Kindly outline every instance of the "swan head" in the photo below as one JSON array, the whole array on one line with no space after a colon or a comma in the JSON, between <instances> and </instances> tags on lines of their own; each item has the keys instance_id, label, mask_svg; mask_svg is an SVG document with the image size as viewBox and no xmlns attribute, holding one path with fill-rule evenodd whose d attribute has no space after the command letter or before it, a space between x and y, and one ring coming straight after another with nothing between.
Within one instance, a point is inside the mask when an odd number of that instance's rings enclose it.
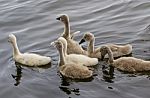
<instances>
[{"instance_id":1,"label":"swan head","mask_svg":"<svg viewBox=\"0 0 150 98\"><path fill-rule=\"evenodd\" d=\"M16 38L14 34L9 34L8 38L8 42L13 43L17 42L16 41Z\"/></svg>"},{"instance_id":2,"label":"swan head","mask_svg":"<svg viewBox=\"0 0 150 98\"><path fill-rule=\"evenodd\" d=\"M100 49L101 55L101 59L102 61L107 53L109 57L109 63L112 64L114 59L113 56L113 54L111 50L108 46L102 46Z\"/></svg>"},{"instance_id":3,"label":"swan head","mask_svg":"<svg viewBox=\"0 0 150 98\"><path fill-rule=\"evenodd\" d=\"M101 56L102 61L103 60L105 56L108 52L109 51L109 47L105 46L103 46L100 48Z\"/></svg>"},{"instance_id":4,"label":"swan head","mask_svg":"<svg viewBox=\"0 0 150 98\"><path fill-rule=\"evenodd\" d=\"M67 14L62 14L64 15L61 15L55 19L60 21L64 23L65 23L70 20L69 19L69 18Z\"/></svg>"},{"instance_id":5,"label":"swan head","mask_svg":"<svg viewBox=\"0 0 150 98\"><path fill-rule=\"evenodd\" d=\"M80 44L81 44L86 41L89 42L94 39L94 35L92 33L88 32L84 34L83 37L79 43Z\"/></svg>"},{"instance_id":6,"label":"swan head","mask_svg":"<svg viewBox=\"0 0 150 98\"><path fill-rule=\"evenodd\" d=\"M67 42L65 38L63 37L59 37L57 40L62 42L64 44L62 45L67 45Z\"/></svg>"},{"instance_id":7,"label":"swan head","mask_svg":"<svg viewBox=\"0 0 150 98\"><path fill-rule=\"evenodd\" d=\"M52 45L57 48L58 52L59 50L60 52L63 47L63 43L62 42L57 40L57 41L52 42L51 45Z\"/></svg>"}]
</instances>

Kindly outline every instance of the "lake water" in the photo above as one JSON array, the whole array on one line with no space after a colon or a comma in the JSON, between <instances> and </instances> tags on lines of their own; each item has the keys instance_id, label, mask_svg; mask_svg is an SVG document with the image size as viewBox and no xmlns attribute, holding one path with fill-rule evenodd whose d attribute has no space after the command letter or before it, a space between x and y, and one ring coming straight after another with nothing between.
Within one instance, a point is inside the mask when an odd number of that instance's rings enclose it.
<instances>
[{"instance_id":1,"label":"lake water","mask_svg":"<svg viewBox=\"0 0 150 98\"><path fill-rule=\"evenodd\" d=\"M129 43L133 45L133 51L132 56L146 60L150 60L150 0L0 0L0 67L0 98L112 98L150 98L150 73L139 73L135 74L123 73L115 69L114 73L114 77L111 82L104 80L100 65L99 67L98 65L96 71L97 76L94 76L93 80L87 81L64 81L58 73L58 55L57 51L54 47L50 46L50 42L51 42L58 38L63 31L63 24L56 20L56 17L62 14L68 14L70 18L71 27L71 31L82 31L75 38L78 42L81 38L84 32L92 32L96 37L96 41L95 45L97 46L108 43L125 44ZM21 52L33 52L44 55L52 57L53 61L51 67L47 68L34 68L22 67L22 70L17 70L14 62L12 58L12 49L10 45L7 41L8 35L13 32L16 35ZM18 76L16 80L12 76L17 75Z\"/></svg>"}]
</instances>

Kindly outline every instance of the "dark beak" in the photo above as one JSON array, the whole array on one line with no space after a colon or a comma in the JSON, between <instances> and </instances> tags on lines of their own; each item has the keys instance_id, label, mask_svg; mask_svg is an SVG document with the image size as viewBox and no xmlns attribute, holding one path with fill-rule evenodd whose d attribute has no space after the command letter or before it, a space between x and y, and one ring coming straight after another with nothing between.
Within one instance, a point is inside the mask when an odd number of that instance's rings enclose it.
<instances>
[{"instance_id":1,"label":"dark beak","mask_svg":"<svg viewBox=\"0 0 150 98\"><path fill-rule=\"evenodd\" d=\"M62 18L58 17L57 16L56 20L60 20Z\"/></svg>"},{"instance_id":2,"label":"dark beak","mask_svg":"<svg viewBox=\"0 0 150 98\"><path fill-rule=\"evenodd\" d=\"M104 56L102 54L101 56L101 61L103 61L104 60Z\"/></svg>"},{"instance_id":3,"label":"dark beak","mask_svg":"<svg viewBox=\"0 0 150 98\"><path fill-rule=\"evenodd\" d=\"M56 41L52 42L51 41L50 46L54 46L55 48L55 42Z\"/></svg>"},{"instance_id":4,"label":"dark beak","mask_svg":"<svg viewBox=\"0 0 150 98\"><path fill-rule=\"evenodd\" d=\"M8 41L9 42L11 42L9 38Z\"/></svg>"},{"instance_id":5,"label":"dark beak","mask_svg":"<svg viewBox=\"0 0 150 98\"><path fill-rule=\"evenodd\" d=\"M85 42L85 40L84 39L80 39L82 40L78 43L81 44Z\"/></svg>"}]
</instances>

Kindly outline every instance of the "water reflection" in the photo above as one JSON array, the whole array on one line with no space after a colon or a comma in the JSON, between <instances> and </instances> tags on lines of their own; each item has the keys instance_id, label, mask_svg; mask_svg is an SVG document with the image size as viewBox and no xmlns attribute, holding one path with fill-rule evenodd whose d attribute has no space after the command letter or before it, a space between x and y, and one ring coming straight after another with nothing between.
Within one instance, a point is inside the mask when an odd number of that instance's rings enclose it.
<instances>
[{"instance_id":1,"label":"water reflection","mask_svg":"<svg viewBox=\"0 0 150 98\"><path fill-rule=\"evenodd\" d=\"M72 94L72 93L76 95L80 95L79 90L79 88L71 88L70 85L72 81L71 79L68 79L64 77L61 77L61 86L59 86L60 90L64 92L68 95Z\"/></svg>"},{"instance_id":2,"label":"water reflection","mask_svg":"<svg viewBox=\"0 0 150 98\"><path fill-rule=\"evenodd\" d=\"M114 76L114 67L111 65L109 65L109 67L104 66L106 65L102 65L102 68L103 78L106 82L113 83L114 81L113 82Z\"/></svg>"},{"instance_id":3,"label":"water reflection","mask_svg":"<svg viewBox=\"0 0 150 98\"><path fill-rule=\"evenodd\" d=\"M11 74L14 79L15 79L16 83L13 84L16 86L17 86L21 83L20 82L22 75L22 67L20 65L16 65L16 75Z\"/></svg>"},{"instance_id":4,"label":"water reflection","mask_svg":"<svg viewBox=\"0 0 150 98\"><path fill-rule=\"evenodd\" d=\"M58 88L60 88L60 90L61 90L67 94L68 95L72 94L73 93L78 96L81 94L78 92L80 92L78 87L77 89L73 88L72 89L68 87L64 87L62 86Z\"/></svg>"},{"instance_id":5,"label":"water reflection","mask_svg":"<svg viewBox=\"0 0 150 98\"><path fill-rule=\"evenodd\" d=\"M75 80L67 78L60 75L61 81L61 86L59 86L59 89L68 95L73 94L77 95L78 97L80 94L80 89L78 88L73 88L70 86L73 82L77 83L78 82L91 82L94 78L93 77L86 79L81 79L83 80L79 79L73 79ZM70 98L70 97L69 96L69 98Z\"/></svg>"},{"instance_id":6,"label":"water reflection","mask_svg":"<svg viewBox=\"0 0 150 98\"><path fill-rule=\"evenodd\" d=\"M48 64L43 66L37 67L31 67L24 65L23 65L19 63L15 62L16 68L16 75L12 74L11 75L12 77L15 81L14 85L17 86L19 85L22 77L22 71L23 67L30 68L32 70L38 70L38 72L41 72L41 70L50 68L51 67L51 63Z\"/></svg>"}]
</instances>

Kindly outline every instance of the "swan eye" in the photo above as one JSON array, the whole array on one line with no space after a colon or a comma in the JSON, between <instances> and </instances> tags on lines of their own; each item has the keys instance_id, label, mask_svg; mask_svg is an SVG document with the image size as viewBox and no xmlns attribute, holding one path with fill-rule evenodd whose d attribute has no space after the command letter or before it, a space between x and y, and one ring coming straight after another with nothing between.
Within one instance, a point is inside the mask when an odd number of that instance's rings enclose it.
<instances>
[{"instance_id":1,"label":"swan eye","mask_svg":"<svg viewBox=\"0 0 150 98\"><path fill-rule=\"evenodd\" d=\"M10 38L8 38L8 42L12 42Z\"/></svg>"},{"instance_id":2,"label":"swan eye","mask_svg":"<svg viewBox=\"0 0 150 98\"><path fill-rule=\"evenodd\" d=\"M90 37L86 34L84 37L86 39Z\"/></svg>"},{"instance_id":3,"label":"swan eye","mask_svg":"<svg viewBox=\"0 0 150 98\"><path fill-rule=\"evenodd\" d=\"M61 17L60 19L61 21L65 21L66 20L65 17Z\"/></svg>"},{"instance_id":4,"label":"swan eye","mask_svg":"<svg viewBox=\"0 0 150 98\"><path fill-rule=\"evenodd\" d=\"M62 47L62 43L59 41L56 42L56 43L58 47Z\"/></svg>"},{"instance_id":5,"label":"swan eye","mask_svg":"<svg viewBox=\"0 0 150 98\"><path fill-rule=\"evenodd\" d=\"M85 35L84 39L88 41L92 38L88 35Z\"/></svg>"}]
</instances>

